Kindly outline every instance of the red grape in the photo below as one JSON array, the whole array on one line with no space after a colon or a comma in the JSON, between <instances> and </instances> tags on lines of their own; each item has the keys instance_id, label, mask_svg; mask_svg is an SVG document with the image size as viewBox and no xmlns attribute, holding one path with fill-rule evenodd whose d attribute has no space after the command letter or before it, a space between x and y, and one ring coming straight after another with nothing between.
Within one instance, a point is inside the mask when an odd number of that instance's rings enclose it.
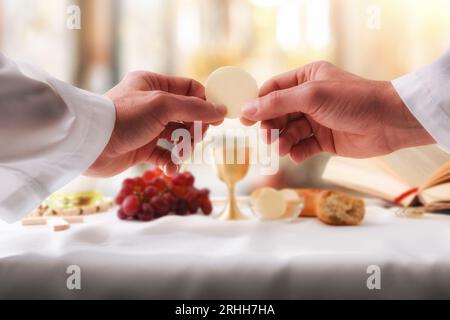
<instances>
[{"instance_id":1,"label":"red grape","mask_svg":"<svg viewBox=\"0 0 450 320\"><path fill-rule=\"evenodd\" d=\"M138 197L135 195L131 195L127 197L126 197L123 203L122 209L123 208L125 214L130 217L134 216L139 210L140 208L140 203Z\"/></svg>"},{"instance_id":2,"label":"red grape","mask_svg":"<svg viewBox=\"0 0 450 320\"><path fill-rule=\"evenodd\" d=\"M120 193L115 199L115 203L118 205L121 205L123 202L126 196L124 196L124 195Z\"/></svg>"},{"instance_id":3,"label":"red grape","mask_svg":"<svg viewBox=\"0 0 450 320\"><path fill-rule=\"evenodd\" d=\"M149 186L145 188L144 192L144 196L149 200L155 196L158 195L159 191L158 189L153 186Z\"/></svg>"},{"instance_id":4,"label":"red grape","mask_svg":"<svg viewBox=\"0 0 450 320\"><path fill-rule=\"evenodd\" d=\"M211 192L207 189L203 189L199 190L199 192L202 198L205 199L203 198L208 198L210 193Z\"/></svg>"},{"instance_id":5,"label":"red grape","mask_svg":"<svg viewBox=\"0 0 450 320\"><path fill-rule=\"evenodd\" d=\"M188 203L189 211L191 213L196 213L198 210L200 206L201 195L198 191L198 190L193 187L189 187L188 191L185 198Z\"/></svg>"},{"instance_id":6,"label":"red grape","mask_svg":"<svg viewBox=\"0 0 450 320\"><path fill-rule=\"evenodd\" d=\"M188 191L188 189L186 187L182 186L178 186L174 185L171 190L174 195L178 198L184 199Z\"/></svg>"},{"instance_id":7,"label":"red grape","mask_svg":"<svg viewBox=\"0 0 450 320\"><path fill-rule=\"evenodd\" d=\"M189 172L185 172L181 174L183 177L185 181L185 185L188 186L193 186L195 182L195 179L193 175Z\"/></svg>"},{"instance_id":8,"label":"red grape","mask_svg":"<svg viewBox=\"0 0 450 320\"><path fill-rule=\"evenodd\" d=\"M146 183L150 183L153 178L160 176L160 173L158 171L154 170L148 170L150 171L146 171L143 175L143 179Z\"/></svg>"},{"instance_id":9,"label":"red grape","mask_svg":"<svg viewBox=\"0 0 450 320\"><path fill-rule=\"evenodd\" d=\"M141 207L141 211L144 213L149 214L153 214L154 212L154 210L151 204L149 203L143 203Z\"/></svg>"},{"instance_id":10,"label":"red grape","mask_svg":"<svg viewBox=\"0 0 450 320\"><path fill-rule=\"evenodd\" d=\"M169 212L171 212L175 211L176 204L176 200L178 200L170 193L168 192L163 195L164 199L168 202L170 207Z\"/></svg>"},{"instance_id":11,"label":"red grape","mask_svg":"<svg viewBox=\"0 0 450 320\"><path fill-rule=\"evenodd\" d=\"M155 218L154 217L153 213L147 213L143 212L145 213L141 213L137 216L138 218L138 220L146 222L151 221Z\"/></svg>"},{"instance_id":12,"label":"red grape","mask_svg":"<svg viewBox=\"0 0 450 320\"><path fill-rule=\"evenodd\" d=\"M196 214L198 211L200 207L197 203L188 203L188 205L189 213Z\"/></svg>"},{"instance_id":13,"label":"red grape","mask_svg":"<svg viewBox=\"0 0 450 320\"><path fill-rule=\"evenodd\" d=\"M129 179L125 179L122 184L122 187L129 186L133 188L134 188L135 183L134 179L128 178Z\"/></svg>"},{"instance_id":14,"label":"red grape","mask_svg":"<svg viewBox=\"0 0 450 320\"><path fill-rule=\"evenodd\" d=\"M124 185L120 191L121 194L126 196L131 195L134 191L134 187L130 185Z\"/></svg>"},{"instance_id":15,"label":"red grape","mask_svg":"<svg viewBox=\"0 0 450 320\"><path fill-rule=\"evenodd\" d=\"M190 173L189 172L186 172L179 174L173 178L172 183L177 186L184 186L189 187L194 185L195 180L194 176Z\"/></svg>"},{"instance_id":16,"label":"red grape","mask_svg":"<svg viewBox=\"0 0 450 320\"><path fill-rule=\"evenodd\" d=\"M119 209L117 214L118 214L119 219L124 220L126 220L128 217L125 213L123 209L124 208L121 208Z\"/></svg>"},{"instance_id":17,"label":"red grape","mask_svg":"<svg viewBox=\"0 0 450 320\"><path fill-rule=\"evenodd\" d=\"M152 179L149 184L154 187L158 190L162 192L163 190L164 192L167 187L167 185L163 178L159 177L155 177L157 178Z\"/></svg>"},{"instance_id":18,"label":"red grape","mask_svg":"<svg viewBox=\"0 0 450 320\"><path fill-rule=\"evenodd\" d=\"M157 176L162 176L164 174L163 170L158 167L157 166L154 170L153 168L153 171L156 177Z\"/></svg>"},{"instance_id":19,"label":"red grape","mask_svg":"<svg viewBox=\"0 0 450 320\"><path fill-rule=\"evenodd\" d=\"M170 203L162 196L157 196L153 198L152 198L151 202L150 202L154 210L155 216L157 217L161 217L169 213L170 207Z\"/></svg>"},{"instance_id":20,"label":"red grape","mask_svg":"<svg viewBox=\"0 0 450 320\"><path fill-rule=\"evenodd\" d=\"M139 178L135 178L135 189L145 190L143 189L145 189L147 185L145 181L142 178L138 177Z\"/></svg>"},{"instance_id":21,"label":"red grape","mask_svg":"<svg viewBox=\"0 0 450 320\"><path fill-rule=\"evenodd\" d=\"M189 207L188 209L188 204L185 200L181 199L178 199L176 204L176 208L175 213L178 215L185 215L188 213Z\"/></svg>"},{"instance_id":22,"label":"red grape","mask_svg":"<svg viewBox=\"0 0 450 320\"><path fill-rule=\"evenodd\" d=\"M201 205L202 212L206 215L210 215L212 212L213 211L213 207L211 202L208 198L204 198Z\"/></svg>"},{"instance_id":23,"label":"red grape","mask_svg":"<svg viewBox=\"0 0 450 320\"><path fill-rule=\"evenodd\" d=\"M115 200L121 207L117 213L119 218L125 220L133 218L134 220L149 221L166 215L172 212L178 215L186 215L189 213L195 213L201 210L205 215L209 215L213 210L212 204L209 198L209 190L205 189L199 190L194 187L195 179L191 173L187 172L182 173L173 178L165 175L161 169L155 168L156 169L146 171L143 176L132 179L126 179L122 184L122 188Z\"/></svg>"}]
</instances>

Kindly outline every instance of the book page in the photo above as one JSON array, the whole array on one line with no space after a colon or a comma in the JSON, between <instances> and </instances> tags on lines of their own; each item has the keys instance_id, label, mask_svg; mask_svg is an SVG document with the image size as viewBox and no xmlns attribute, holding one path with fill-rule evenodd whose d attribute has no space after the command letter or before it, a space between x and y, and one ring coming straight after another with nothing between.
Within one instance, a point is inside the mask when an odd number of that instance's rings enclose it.
<instances>
[{"instance_id":1,"label":"book page","mask_svg":"<svg viewBox=\"0 0 450 320\"><path fill-rule=\"evenodd\" d=\"M434 173L442 167L445 163L450 161L450 155L445 152L436 145L427 146L400 150L389 155L373 159L381 167L386 171L388 171L394 174L406 184L415 187L422 187Z\"/></svg>"},{"instance_id":2,"label":"book page","mask_svg":"<svg viewBox=\"0 0 450 320\"><path fill-rule=\"evenodd\" d=\"M322 176L324 180L374 196L382 198L391 202L400 195L413 187L406 184L397 177L392 175L388 172L374 165L372 159L354 159L338 157L332 157L329 161Z\"/></svg>"},{"instance_id":3,"label":"book page","mask_svg":"<svg viewBox=\"0 0 450 320\"><path fill-rule=\"evenodd\" d=\"M437 185L430 188L422 191L419 197L421 201L424 205L428 205L434 203L446 202L450 202L450 183L446 183L438 185Z\"/></svg>"},{"instance_id":4,"label":"book page","mask_svg":"<svg viewBox=\"0 0 450 320\"><path fill-rule=\"evenodd\" d=\"M429 188L433 186L445 183L450 182L450 162L448 162L441 167L429 178L427 182L423 187L423 189ZM449 197L450 199L450 195L449 193Z\"/></svg>"}]
</instances>

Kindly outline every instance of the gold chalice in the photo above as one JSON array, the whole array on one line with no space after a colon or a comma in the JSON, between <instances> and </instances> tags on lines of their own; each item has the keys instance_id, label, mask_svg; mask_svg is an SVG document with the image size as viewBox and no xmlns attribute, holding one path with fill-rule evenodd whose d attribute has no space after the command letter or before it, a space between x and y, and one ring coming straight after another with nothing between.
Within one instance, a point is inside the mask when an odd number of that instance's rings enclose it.
<instances>
[{"instance_id":1,"label":"gold chalice","mask_svg":"<svg viewBox=\"0 0 450 320\"><path fill-rule=\"evenodd\" d=\"M240 210L237 204L235 192L236 186L238 182L245 178L248 172L250 163L250 149L248 141L245 137L240 142L239 137L232 137L232 139L226 139L224 136L219 143L214 143L212 151L215 164L216 175L227 185L228 193L227 203L223 212L219 217L220 220L237 220L248 219Z\"/></svg>"}]
</instances>

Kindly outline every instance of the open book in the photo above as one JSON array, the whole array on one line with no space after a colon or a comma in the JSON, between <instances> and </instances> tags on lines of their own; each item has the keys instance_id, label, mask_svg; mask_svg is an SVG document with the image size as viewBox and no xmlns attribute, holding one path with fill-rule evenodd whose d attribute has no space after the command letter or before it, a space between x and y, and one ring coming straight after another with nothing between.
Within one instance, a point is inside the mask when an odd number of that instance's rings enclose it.
<instances>
[{"instance_id":1,"label":"open book","mask_svg":"<svg viewBox=\"0 0 450 320\"><path fill-rule=\"evenodd\" d=\"M433 211L450 210L450 155L446 153L436 146L427 146L418 148L405 149L386 156L369 159L353 159L338 157L334 157L329 160L322 177L325 180L341 186L384 199L391 202L406 206L421 205Z\"/></svg>"}]
</instances>

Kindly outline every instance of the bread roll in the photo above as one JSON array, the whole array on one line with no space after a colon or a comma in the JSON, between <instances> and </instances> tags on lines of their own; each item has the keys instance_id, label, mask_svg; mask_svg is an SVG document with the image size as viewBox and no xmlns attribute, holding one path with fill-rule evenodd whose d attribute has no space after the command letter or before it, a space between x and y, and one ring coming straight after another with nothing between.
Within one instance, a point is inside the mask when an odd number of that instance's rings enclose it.
<instances>
[{"instance_id":1,"label":"bread roll","mask_svg":"<svg viewBox=\"0 0 450 320\"><path fill-rule=\"evenodd\" d=\"M316 210L316 204L318 201L318 197L321 193L324 190L316 189L297 189L295 190L304 200L304 207L301 214L302 217L317 217Z\"/></svg>"},{"instance_id":2,"label":"bread roll","mask_svg":"<svg viewBox=\"0 0 450 320\"><path fill-rule=\"evenodd\" d=\"M331 191L315 189L296 189L297 193L305 199L305 207L301 216L316 217L326 224L333 225L357 225L363 220L365 213L365 205L363 200L346 194L342 192Z\"/></svg>"}]
</instances>

